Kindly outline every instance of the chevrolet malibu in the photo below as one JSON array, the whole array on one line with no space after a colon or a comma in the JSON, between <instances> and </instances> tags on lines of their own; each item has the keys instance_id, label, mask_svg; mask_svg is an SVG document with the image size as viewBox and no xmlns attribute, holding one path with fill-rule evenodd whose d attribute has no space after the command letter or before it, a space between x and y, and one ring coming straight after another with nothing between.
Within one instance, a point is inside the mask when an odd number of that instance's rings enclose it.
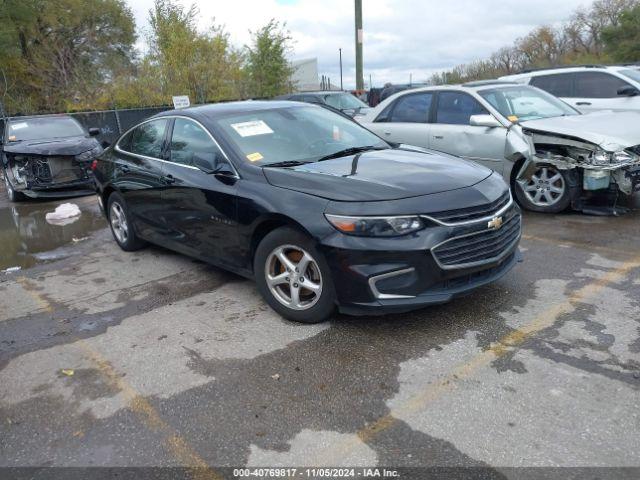
<instances>
[{"instance_id":1,"label":"chevrolet malibu","mask_svg":"<svg viewBox=\"0 0 640 480\"><path fill-rule=\"evenodd\" d=\"M327 320L336 309L349 314L400 312L448 301L505 275L519 259L518 245L521 233L521 216L502 177L487 168L452 156L387 143L352 121L319 106L282 102L243 102L202 106L159 114L129 130L93 163L99 199L116 241L125 252L139 249L148 241L254 279L262 296L274 310L290 320L311 323Z\"/></svg>"}]
</instances>

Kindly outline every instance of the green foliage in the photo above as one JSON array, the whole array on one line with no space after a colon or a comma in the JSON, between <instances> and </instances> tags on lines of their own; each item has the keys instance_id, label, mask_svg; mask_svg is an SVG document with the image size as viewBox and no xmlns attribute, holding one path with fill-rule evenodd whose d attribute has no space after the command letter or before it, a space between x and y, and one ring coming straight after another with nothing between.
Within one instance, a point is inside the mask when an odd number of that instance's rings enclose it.
<instances>
[{"instance_id":1,"label":"green foliage","mask_svg":"<svg viewBox=\"0 0 640 480\"><path fill-rule=\"evenodd\" d=\"M626 12L621 15L619 24L604 29L602 33L602 38L605 45L605 52L610 55L613 60L619 62L636 62L640 61L640 5Z\"/></svg>"},{"instance_id":2,"label":"green foliage","mask_svg":"<svg viewBox=\"0 0 640 480\"><path fill-rule=\"evenodd\" d=\"M247 55L245 70L252 95L258 98L267 98L288 92L291 88L290 80L292 72L292 67L285 57L289 50L291 38L282 25L272 19L268 24L252 34L252 45L246 47Z\"/></svg>"},{"instance_id":3,"label":"green foliage","mask_svg":"<svg viewBox=\"0 0 640 480\"><path fill-rule=\"evenodd\" d=\"M227 33L213 21L207 31L201 32L197 27L199 12L195 6L185 8L174 0L156 0L149 14L148 52L138 57L133 49L136 38L133 16L123 0L0 0L0 99L9 113L23 113L102 109L170 104L172 95L188 95L193 103L199 103L275 95L288 90L291 69L285 55L290 51L290 38L280 25L273 20L253 34L252 45L242 50L234 48Z\"/></svg>"},{"instance_id":4,"label":"green foliage","mask_svg":"<svg viewBox=\"0 0 640 480\"><path fill-rule=\"evenodd\" d=\"M129 64L133 56L132 46L135 40L134 22L133 17L123 0L94 0L90 2L79 0L3 0L0 16L0 67L6 79L6 95L4 99L8 111L58 111L70 107L91 103L113 76L115 71ZM3 80L0 76L0 93L3 89Z\"/></svg>"}]
</instances>

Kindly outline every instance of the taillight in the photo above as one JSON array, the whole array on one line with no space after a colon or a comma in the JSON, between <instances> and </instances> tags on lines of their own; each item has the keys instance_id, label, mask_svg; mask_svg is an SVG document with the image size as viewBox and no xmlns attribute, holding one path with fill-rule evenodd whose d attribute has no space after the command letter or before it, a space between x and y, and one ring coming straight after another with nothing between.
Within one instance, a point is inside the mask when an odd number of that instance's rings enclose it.
<instances>
[{"instance_id":1,"label":"taillight","mask_svg":"<svg viewBox=\"0 0 640 480\"><path fill-rule=\"evenodd\" d=\"M90 168L93 172L94 171L97 169L98 164L98 160L96 159L94 159L91 164Z\"/></svg>"}]
</instances>

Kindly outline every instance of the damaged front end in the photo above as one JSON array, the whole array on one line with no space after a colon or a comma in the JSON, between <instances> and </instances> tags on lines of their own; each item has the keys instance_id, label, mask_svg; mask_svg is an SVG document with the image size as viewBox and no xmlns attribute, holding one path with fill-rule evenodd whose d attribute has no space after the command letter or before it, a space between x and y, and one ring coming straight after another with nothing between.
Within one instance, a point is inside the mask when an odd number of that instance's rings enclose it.
<instances>
[{"instance_id":1,"label":"damaged front end","mask_svg":"<svg viewBox=\"0 0 640 480\"><path fill-rule=\"evenodd\" d=\"M531 182L534 174L543 166L551 166L563 173L571 192L571 204L574 209L594 213L619 213L618 202L620 193L629 196L640 189L640 145L626 147L614 144L599 145L575 137L523 128L521 142L511 149L521 152L525 160L517 171L515 179L523 187ZM597 203L604 198L604 204Z\"/></svg>"},{"instance_id":2,"label":"damaged front end","mask_svg":"<svg viewBox=\"0 0 640 480\"><path fill-rule=\"evenodd\" d=\"M92 194L95 190L93 177L90 167L92 160L102 152L102 148L98 146L78 155L43 155L5 151L3 160L5 173L9 178L15 191L33 198Z\"/></svg>"}]
</instances>

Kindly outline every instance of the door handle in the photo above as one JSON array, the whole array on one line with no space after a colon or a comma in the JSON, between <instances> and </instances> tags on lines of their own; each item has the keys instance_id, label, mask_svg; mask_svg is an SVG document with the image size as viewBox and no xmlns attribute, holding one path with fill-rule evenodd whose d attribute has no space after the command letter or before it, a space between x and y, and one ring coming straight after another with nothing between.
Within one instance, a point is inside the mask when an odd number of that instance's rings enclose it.
<instances>
[{"instance_id":1,"label":"door handle","mask_svg":"<svg viewBox=\"0 0 640 480\"><path fill-rule=\"evenodd\" d=\"M164 182L167 184L171 184L175 183L176 180L174 176L170 174L164 177Z\"/></svg>"},{"instance_id":2,"label":"door handle","mask_svg":"<svg viewBox=\"0 0 640 480\"><path fill-rule=\"evenodd\" d=\"M129 166L125 164L121 164L120 163L119 168L123 173L128 173L130 170Z\"/></svg>"},{"instance_id":3,"label":"door handle","mask_svg":"<svg viewBox=\"0 0 640 480\"><path fill-rule=\"evenodd\" d=\"M581 106L589 106L593 104L590 102L577 102L576 105Z\"/></svg>"},{"instance_id":4,"label":"door handle","mask_svg":"<svg viewBox=\"0 0 640 480\"><path fill-rule=\"evenodd\" d=\"M434 139L440 140L444 139L444 136L438 135L434 135Z\"/></svg>"},{"instance_id":5,"label":"door handle","mask_svg":"<svg viewBox=\"0 0 640 480\"><path fill-rule=\"evenodd\" d=\"M391 132L386 131L385 130L384 135L388 136L391 135Z\"/></svg>"}]
</instances>

